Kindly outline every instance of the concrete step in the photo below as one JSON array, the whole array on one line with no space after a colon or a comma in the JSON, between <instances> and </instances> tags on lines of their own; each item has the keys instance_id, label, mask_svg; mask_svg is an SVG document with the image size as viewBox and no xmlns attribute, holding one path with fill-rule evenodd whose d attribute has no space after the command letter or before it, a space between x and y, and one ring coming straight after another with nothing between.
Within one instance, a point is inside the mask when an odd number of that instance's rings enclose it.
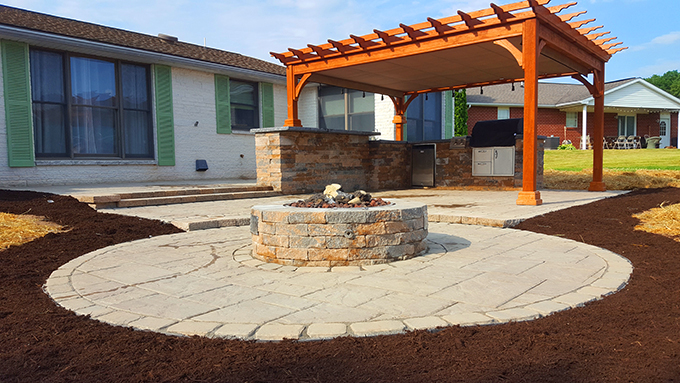
<instances>
[{"instance_id":1,"label":"concrete step","mask_svg":"<svg viewBox=\"0 0 680 383\"><path fill-rule=\"evenodd\" d=\"M182 188L167 190L160 190L133 192L106 195L84 196L77 196L78 200L89 204L98 209L102 208L135 207L174 204L211 201L241 199L268 197L280 195L280 193L273 191L271 187L253 186L216 187L214 188Z\"/></svg>"},{"instance_id":2,"label":"concrete step","mask_svg":"<svg viewBox=\"0 0 680 383\"><path fill-rule=\"evenodd\" d=\"M152 197L136 198L122 199L116 203L116 207L122 208L127 207L152 206L174 204L226 200L254 198L270 197L280 195L280 192L270 191L252 191L232 192L220 193L198 194Z\"/></svg>"}]
</instances>

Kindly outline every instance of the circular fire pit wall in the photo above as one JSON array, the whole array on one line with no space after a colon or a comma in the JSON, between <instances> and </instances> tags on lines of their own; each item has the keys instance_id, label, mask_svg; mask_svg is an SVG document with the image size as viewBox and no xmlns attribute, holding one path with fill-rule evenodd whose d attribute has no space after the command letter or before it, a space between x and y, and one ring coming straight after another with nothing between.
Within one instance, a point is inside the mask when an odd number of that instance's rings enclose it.
<instances>
[{"instance_id":1,"label":"circular fire pit wall","mask_svg":"<svg viewBox=\"0 0 680 383\"><path fill-rule=\"evenodd\" d=\"M336 208L330 209L304 208L276 205L266 205L254 206L251 211L251 230L253 241L253 256L263 261L293 266L327 266L368 265L407 259L424 253L427 249L425 239L427 235L427 205L409 202L393 201L392 205L367 208Z\"/></svg>"}]
</instances>

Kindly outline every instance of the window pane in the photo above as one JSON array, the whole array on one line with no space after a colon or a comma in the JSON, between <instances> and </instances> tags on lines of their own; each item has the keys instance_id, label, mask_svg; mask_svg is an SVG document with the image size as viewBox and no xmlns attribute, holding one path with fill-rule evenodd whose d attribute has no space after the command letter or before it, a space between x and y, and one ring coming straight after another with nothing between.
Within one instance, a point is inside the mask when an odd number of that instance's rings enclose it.
<instances>
[{"instance_id":1,"label":"window pane","mask_svg":"<svg viewBox=\"0 0 680 383\"><path fill-rule=\"evenodd\" d=\"M407 141L423 141L423 119L416 119L410 118L410 114L407 119L406 131L407 133Z\"/></svg>"},{"instance_id":2,"label":"window pane","mask_svg":"<svg viewBox=\"0 0 680 383\"><path fill-rule=\"evenodd\" d=\"M141 158L153 158L153 136L150 128L148 112L140 111L134 111L126 110L124 113L124 126L125 148L125 153L126 157Z\"/></svg>"},{"instance_id":3,"label":"window pane","mask_svg":"<svg viewBox=\"0 0 680 383\"><path fill-rule=\"evenodd\" d=\"M106 109L86 107L73 107L71 116L72 148L74 154L103 155L116 155L115 111L111 109Z\"/></svg>"},{"instance_id":4,"label":"window pane","mask_svg":"<svg viewBox=\"0 0 680 383\"><path fill-rule=\"evenodd\" d=\"M350 125L349 129L353 131L362 131L369 132L374 131L375 122L375 116L373 112L363 113L353 114L349 116L350 120Z\"/></svg>"},{"instance_id":5,"label":"window pane","mask_svg":"<svg viewBox=\"0 0 680 383\"><path fill-rule=\"evenodd\" d=\"M626 135L628 136L631 135L635 135L635 117L633 116L627 116L627 131Z\"/></svg>"},{"instance_id":6,"label":"window pane","mask_svg":"<svg viewBox=\"0 0 680 383\"><path fill-rule=\"evenodd\" d=\"M566 127L573 128L579 127L578 126L578 114L575 112L566 112Z\"/></svg>"},{"instance_id":7,"label":"window pane","mask_svg":"<svg viewBox=\"0 0 680 383\"><path fill-rule=\"evenodd\" d=\"M116 105L115 100L116 96L115 63L95 59L79 57L71 57L70 63L71 69L72 103L76 104L98 106L107 106L112 107Z\"/></svg>"},{"instance_id":8,"label":"window pane","mask_svg":"<svg viewBox=\"0 0 680 383\"><path fill-rule=\"evenodd\" d=\"M149 110L148 90L147 87L147 68L142 66L127 64L121 64L122 83L123 103L123 108L134 109Z\"/></svg>"},{"instance_id":9,"label":"window pane","mask_svg":"<svg viewBox=\"0 0 680 383\"><path fill-rule=\"evenodd\" d=\"M243 104L248 105L255 106L257 105L256 98L257 93L256 89L257 83L249 83L240 81L230 80L230 99L231 103Z\"/></svg>"},{"instance_id":10,"label":"window pane","mask_svg":"<svg viewBox=\"0 0 680 383\"><path fill-rule=\"evenodd\" d=\"M65 119L64 106L57 104L51 104L33 103L33 116L35 139L35 154L39 157L61 157L68 156L66 140Z\"/></svg>"},{"instance_id":11,"label":"window pane","mask_svg":"<svg viewBox=\"0 0 680 383\"><path fill-rule=\"evenodd\" d=\"M373 112L375 103L373 93L366 93L364 98L364 92L360 91L352 90L349 94L349 114L358 113Z\"/></svg>"},{"instance_id":12,"label":"window pane","mask_svg":"<svg viewBox=\"0 0 680 383\"><path fill-rule=\"evenodd\" d=\"M256 111L251 107L238 106L232 104L231 109L232 129L244 130L248 130L257 127L256 123L257 119Z\"/></svg>"},{"instance_id":13,"label":"window pane","mask_svg":"<svg viewBox=\"0 0 680 383\"><path fill-rule=\"evenodd\" d=\"M32 101L37 101L61 103L65 103L64 90L63 56L61 54L52 52L30 50L31 83Z\"/></svg>"},{"instance_id":14,"label":"window pane","mask_svg":"<svg viewBox=\"0 0 680 383\"><path fill-rule=\"evenodd\" d=\"M230 97L231 107L232 129L239 130L247 130L259 127L259 121L257 83L239 81L230 79Z\"/></svg>"}]
</instances>

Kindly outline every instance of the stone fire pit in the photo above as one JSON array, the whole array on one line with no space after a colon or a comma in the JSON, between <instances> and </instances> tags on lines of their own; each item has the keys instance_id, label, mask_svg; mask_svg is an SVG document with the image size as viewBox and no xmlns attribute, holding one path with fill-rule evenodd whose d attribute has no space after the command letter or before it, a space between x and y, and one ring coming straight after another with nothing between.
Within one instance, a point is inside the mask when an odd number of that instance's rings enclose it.
<instances>
[{"instance_id":1,"label":"stone fire pit","mask_svg":"<svg viewBox=\"0 0 680 383\"><path fill-rule=\"evenodd\" d=\"M425 240L427 236L427 206L419 203L393 200L391 205L375 207L355 208L334 208L328 209L306 208L278 205L266 205L254 206L251 211L251 230L253 241L253 257L263 261L292 266L326 266L368 265L383 263L411 258L422 254L428 249Z\"/></svg>"}]
</instances>

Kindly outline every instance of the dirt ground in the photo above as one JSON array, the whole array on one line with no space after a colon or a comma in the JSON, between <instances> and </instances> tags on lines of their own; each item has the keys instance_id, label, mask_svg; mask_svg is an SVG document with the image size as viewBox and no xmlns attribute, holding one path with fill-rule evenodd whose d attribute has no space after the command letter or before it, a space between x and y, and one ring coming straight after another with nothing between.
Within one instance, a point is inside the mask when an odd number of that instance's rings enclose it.
<instances>
[{"instance_id":1,"label":"dirt ground","mask_svg":"<svg viewBox=\"0 0 680 383\"><path fill-rule=\"evenodd\" d=\"M437 332L418 331L400 335L365 338L340 338L326 341L265 343L230 340L176 337L112 326L58 308L41 289L51 272L69 260L101 247L140 238L178 232L178 228L158 222L97 212L71 198L38 193L0 191L0 212L41 215L72 230L55 234L0 252L0 382L157 382L176 381L199 382L657 382L680 382L680 243L661 236L633 230L638 220L630 216L663 203L680 203L680 188L643 190L530 219L517 228L555 235L605 248L629 258L635 267L629 286L605 299L534 321L477 327L449 327Z\"/></svg>"}]
</instances>

